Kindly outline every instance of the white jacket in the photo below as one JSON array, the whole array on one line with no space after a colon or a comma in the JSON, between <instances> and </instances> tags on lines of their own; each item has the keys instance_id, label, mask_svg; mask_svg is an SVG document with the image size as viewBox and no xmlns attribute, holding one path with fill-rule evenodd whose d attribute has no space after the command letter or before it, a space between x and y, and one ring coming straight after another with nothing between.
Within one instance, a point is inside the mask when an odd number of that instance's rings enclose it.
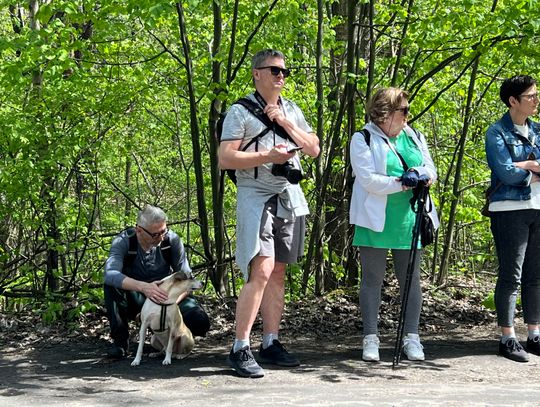
<instances>
[{"instance_id":1,"label":"white jacket","mask_svg":"<svg viewBox=\"0 0 540 407\"><path fill-rule=\"evenodd\" d=\"M370 132L370 143L368 147L363 133L359 132L354 133L352 139L350 147L350 157L353 173L355 177L353 187L350 210L350 223L370 229L376 232L380 232L384 229L387 198L387 195L402 191L402 183L393 176L388 176L386 170L388 150L392 150L397 155L393 146L390 142L386 143L384 139L389 139L375 123L368 123L364 128ZM414 130L406 125L405 132L414 141L421 151L423 159L423 165L419 167L411 167L421 175L427 175L434 183L437 178L436 168L429 152L425 138L420 132L418 137ZM431 210L429 214L436 230L439 226L439 220L434 205L427 203L426 207Z\"/></svg>"}]
</instances>

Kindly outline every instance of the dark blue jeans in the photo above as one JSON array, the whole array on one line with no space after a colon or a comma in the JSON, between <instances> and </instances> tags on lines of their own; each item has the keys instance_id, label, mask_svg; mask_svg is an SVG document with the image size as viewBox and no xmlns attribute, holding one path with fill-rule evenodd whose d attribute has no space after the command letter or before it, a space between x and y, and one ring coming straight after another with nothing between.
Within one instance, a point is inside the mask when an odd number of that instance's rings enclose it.
<instances>
[{"instance_id":1,"label":"dark blue jeans","mask_svg":"<svg viewBox=\"0 0 540 407\"><path fill-rule=\"evenodd\" d=\"M540 323L540 210L527 209L510 211L491 212L491 229L494 239L499 265L499 272L495 290L495 303L497 314L498 325L502 327L512 327L514 323L515 310L518 291L521 286L521 298L524 321L527 324L535 325Z\"/></svg>"}]
</instances>

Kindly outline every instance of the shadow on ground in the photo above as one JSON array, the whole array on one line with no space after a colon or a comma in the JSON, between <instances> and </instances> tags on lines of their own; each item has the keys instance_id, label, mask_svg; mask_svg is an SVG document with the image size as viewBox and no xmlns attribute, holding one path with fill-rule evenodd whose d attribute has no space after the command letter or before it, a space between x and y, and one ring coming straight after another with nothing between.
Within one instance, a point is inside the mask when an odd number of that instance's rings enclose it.
<instances>
[{"instance_id":1,"label":"shadow on ground","mask_svg":"<svg viewBox=\"0 0 540 407\"><path fill-rule=\"evenodd\" d=\"M130 366L134 351L129 358L118 361L106 359L107 342L103 340L89 341L79 341L75 340L57 344L49 344L31 349L3 348L0 360L0 382L4 395L8 388L10 392L24 391L29 378L35 379L34 385L47 386L51 378L82 378L88 383L88 392L100 391L89 385L93 382L113 377L135 381L153 379L169 379L177 377L234 376L233 372L226 366L226 358L229 344L217 344L210 340L201 340L191 355L184 360L173 360L172 366L161 366L162 357L151 358L147 355L151 348L145 344L145 352L141 365L137 367ZM393 344L394 338L390 336L381 336L381 363L368 363L361 361L360 336L339 338L339 344L304 337L295 339L290 346L302 362L300 367L288 371L293 375L301 375L306 374L318 376L322 381L349 380L359 380L366 377L399 378L404 370L410 369L439 371L450 367L451 359L494 354L496 348L492 339L427 339L423 341L426 354L426 361L421 363L413 363L403 359L396 369L391 368L394 349ZM283 371L283 369L266 366L267 371ZM130 350L135 351L135 343Z\"/></svg>"}]
</instances>

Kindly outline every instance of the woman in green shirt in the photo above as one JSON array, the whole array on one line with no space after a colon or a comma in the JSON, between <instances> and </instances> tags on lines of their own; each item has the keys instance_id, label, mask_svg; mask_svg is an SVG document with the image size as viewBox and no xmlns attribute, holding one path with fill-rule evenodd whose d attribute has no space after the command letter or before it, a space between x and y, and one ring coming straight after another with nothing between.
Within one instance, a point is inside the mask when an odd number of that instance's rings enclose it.
<instances>
[{"instance_id":1,"label":"woman in green shirt","mask_svg":"<svg viewBox=\"0 0 540 407\"><path fill-rule=\"evenodd\" d=\"M381 290L386 268L387 253L391 249L395 270L402 294L410 252L415 215L410 206L413 189L419 181L430 185L437 177L435 167L428 150L424 136L407 125L407 119L409 110L408 95L405 91L397 88L384 88L377 91L369 102L367 110L370 120L361 132L355 133L350 146L352 167L355 177L350 212L350 222L355 225L353 245L359 247L362 270L360 290L360 305L362 314L364 337L362 358L367 361L379 361L379 344L377 323L381 297ZM421 257L420 249L414 267L405 318L403 349L409 360L424 360L424 353L418 334L418 327L422 301L419 266ZM436 229L439 222L433 205L430 215Z\"/></svg>"}]
</instances>

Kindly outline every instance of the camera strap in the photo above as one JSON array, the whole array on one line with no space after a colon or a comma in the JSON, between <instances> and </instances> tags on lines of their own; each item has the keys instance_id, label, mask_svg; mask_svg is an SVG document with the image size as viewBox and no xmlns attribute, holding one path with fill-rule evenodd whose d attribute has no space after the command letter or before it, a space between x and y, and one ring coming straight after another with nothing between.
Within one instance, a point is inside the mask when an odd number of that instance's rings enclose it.
<instances>
[{"instance_id":1,"label":"camera strap","mask_svg":"<svg viewBox=\"0 0 540 407\"><path fill-rule=\"evenodd\" d=\"M268 116L264 113L264 109L267 104L261 94L255 90L254 95L257 103L246 97L238 100L237 103L243 106L267 128L263 130L249 142L244 146L243 151L245 151L251 144L255 144L255 151L258 151L259 139L271 131L273 132L273 144L276 145L276 133L280 135L283 138L290 141L296 145L293 139L288 134L284 128L275 122L270 120ZM254 178L258 179L258 167L254 167ZM281 96L277 102L282 106Z\"/></svg>"},{"instance_id":2,"label":"camera strap","mask_svg":"<svg viewBox=\"0 0 540 407\"><path fill-rule=\"evenodd\" d=\"M263 113L262 115L257 115L257 118L265 125L270 129L272 129L274 141L274 145L276 145L276 134L288 141L289 141L296 145L296 143L283 127L274 121L270 120L267 115ZM263 111L267 104L267 103L259 92L257 90L253 93L255 98L261 107ZM278 100L278 104L283 107L281 96L279 96Z\"/></svg>"},{"instance_id":3,"label":"camera strap","mask_svg":"<svg viewBox=\"0 0 540 407\"><path fill-rule=\"evenodd\" d=\"M409 168L407 164L400 153L396 150L395 151L396 153L401 162L405 172L409 170Z\"/></svg>"},{"instance_id":4,"label":"camera strap","mask_svg":"<svg viewBox=\"0 0 540 407\"><path fill-rule=\"evenodd\" d=\"M389 148L393 150L400 160L405 172L409 170L409 167L402 156L397 150L386 138L382 137L381 137L384 141L389 147Z\"/></svg>"}]
</instances>

